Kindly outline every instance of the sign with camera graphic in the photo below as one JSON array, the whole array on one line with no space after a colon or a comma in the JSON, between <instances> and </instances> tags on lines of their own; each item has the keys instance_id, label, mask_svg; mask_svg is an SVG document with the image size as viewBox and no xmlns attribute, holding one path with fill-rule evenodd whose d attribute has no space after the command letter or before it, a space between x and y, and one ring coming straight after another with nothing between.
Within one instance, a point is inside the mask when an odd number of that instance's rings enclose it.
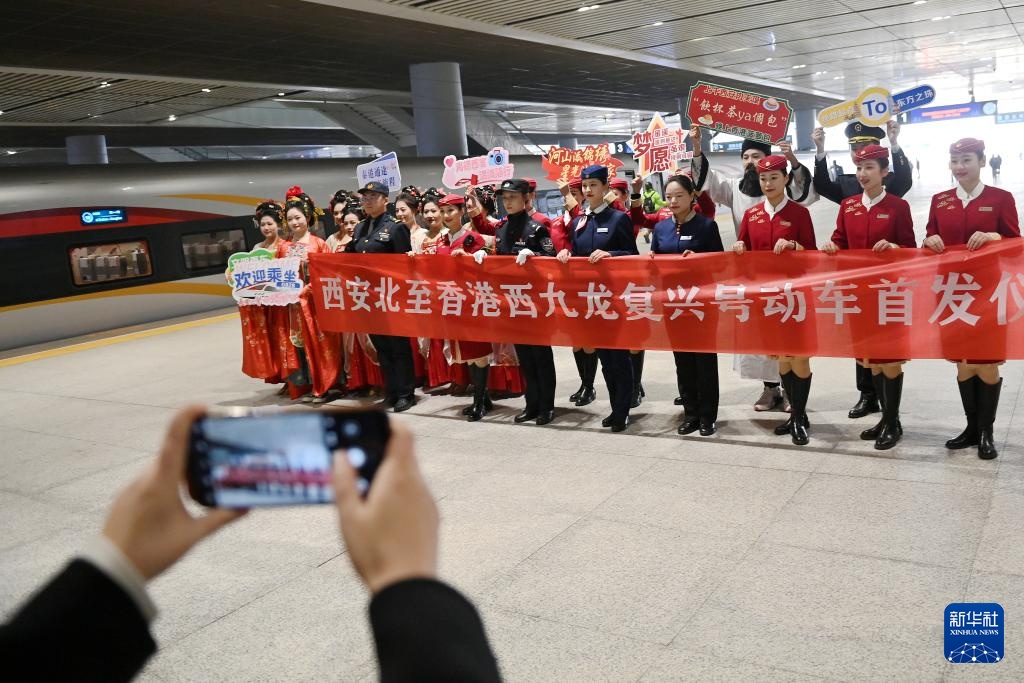
<instances>
[{"instance_id":1,"label":"sign with camera graphic","mask_svg":"<svg viewBox=\"0 0 1024 683\"><path fill-rule=\"evenodd\" d=\"M446 156L443 160L444 168L442 179L443 184L450 189L457 189L462 187L493 184L497 185L503 181L514 177L514 165L510 162L510 158L507 150L501 147L494 147L488 154L459 160L453 155Z\"/></svg>"}]
</instances>

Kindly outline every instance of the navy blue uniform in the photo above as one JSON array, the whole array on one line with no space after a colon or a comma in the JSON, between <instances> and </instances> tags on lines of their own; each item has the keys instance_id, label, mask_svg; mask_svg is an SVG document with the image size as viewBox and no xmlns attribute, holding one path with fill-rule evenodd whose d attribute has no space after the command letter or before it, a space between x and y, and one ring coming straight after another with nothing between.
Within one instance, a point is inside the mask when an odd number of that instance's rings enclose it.
<instances>
[{"instance_id":1,"label":"navy blue uniform","mask_svg":"<svg viewBox=\"0 0 1024 683\"><path fill-rule=\"evenodd\" d=\"M595 251L606 251L612 256L638 255L632 222L627 214L604 205L597 212L579 215L570 222L569 229L572 256L588 257ZM630 352L624 349L597 349L612 407L610 424L624 425L628 418L634 381Z\"/></svg>"},{"instance_id":2,"label":"navy blue uniform","mask_svg":"<svg viewBox=\"0 0 1024 683\"><path fill-rule=\"evenodd\" d=\"M683 401L686 421L698 420L710 423L716 422L719 402L719 384L717 354L674 351L678 389ZM695 212L688 221L678 225L674 217L659 222L654 227L651 245L652 252L658 254L681 254L687 250L699 253L724 251L719 228L713 219ZM684 434L685 422L679 431Z\"/></svg>"},{"instance_id":3,"label":"navy blue uniform","mask_svg":"<svg viewBox=\"0 0 1024 683\"><path fill-rule=\"evenodd\" d=\"M404 399L414 402L415 382L415 367L409 338L390 335L370 334L370 338L378 354L378 359L385 382L386 400L392 404ZM368 254L387 253L401 254L411 251L411 241L408 226L398 223L385 213L375 218L368 217L356 226L352 240L347 246L347 252Z\"/></svg>"},{"instance_id":4,"label":"navy blue uniform","mask_svg":"<svg viewBox=\"0 0 1024 683\"><path fill-rule=\"evenodd\" d=\"M552 412L554 408L556 376L552 348L548 346L521 344L516 343L515 348L526 385L526 408L522 419L533 419ZM495 250L496 255L516 256L522 249L528 249L538 256L555 256L555 251L548 229L523 212L506 216L496 231Z\"/></svg>"}]
</instances>

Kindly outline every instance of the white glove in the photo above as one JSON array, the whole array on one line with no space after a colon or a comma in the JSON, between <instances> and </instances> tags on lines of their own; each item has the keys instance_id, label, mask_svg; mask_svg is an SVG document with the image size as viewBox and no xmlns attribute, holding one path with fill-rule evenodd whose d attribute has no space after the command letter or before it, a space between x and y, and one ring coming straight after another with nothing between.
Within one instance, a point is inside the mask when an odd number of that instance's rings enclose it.
<instances>
[{"instance_id":1,"label":"white glove","mask_svg":"<svg viewBox=\"0 0 1024 683\"><path fill-rule=\"evenodd\" d=\"M536 254L530 249L525 248L520 251L516 257L516 264L521 266L525 264L529 256L532 256Z\"/></svg>"},{"instance_id":2,"label":"white glove","mask_svg":"<svg viewBox=\"0 0 1024 683\"><path fill-rule=\"evenodd\" d=\"M474 261L479 265L482 264L487 255L485 251L482 249L474 252L473 257Z\"/></svg>"}]
</instances>

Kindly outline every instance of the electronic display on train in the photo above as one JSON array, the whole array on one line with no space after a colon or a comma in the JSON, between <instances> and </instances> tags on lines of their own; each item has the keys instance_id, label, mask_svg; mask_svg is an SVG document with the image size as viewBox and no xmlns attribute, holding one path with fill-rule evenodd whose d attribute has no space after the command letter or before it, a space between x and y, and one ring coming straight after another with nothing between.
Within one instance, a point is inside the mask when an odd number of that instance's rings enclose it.
<instances>
[{"instance_id":1,"label":"electronic display on train","mask_svg":"<svg viewBox=\"0 0 1024 683\"><path fill-rule=\"evenodd\" d=\"M105 208L101 209L90 209L82 211L80 218L82 226L116 223L120 223L127 220L127 214L125 208Z\"/></svg>"}]
</instances>

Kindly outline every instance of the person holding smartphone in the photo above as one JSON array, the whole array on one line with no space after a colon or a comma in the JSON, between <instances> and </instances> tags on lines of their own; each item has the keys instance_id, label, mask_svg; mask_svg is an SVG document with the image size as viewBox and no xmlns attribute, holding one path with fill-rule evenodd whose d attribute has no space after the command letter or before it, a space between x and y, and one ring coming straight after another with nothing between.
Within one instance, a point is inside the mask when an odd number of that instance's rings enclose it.
<instances>
[{"instance_id":1,"label":"person holding smartphone","mask_svg":"<svg viewBox=\"0 0 1024 683\"><path fill-rule=\"evenodd\" d=\"M145 584L173 565L196 544L246 513L242 510L213 509L204 516L193 516L183 504L179 490L184 481L192 425L204 416L205 408L194 406L179 411L171 423L159 455L113 502L101 535L0 626L0 661L9 680L127 681L133 678L157 649L148 625L157 613ZM438 511L414 457L412 434L400 424L391 424L386 453L367 494L363 496L355 470L341 451L334 457L333 484L342 533L352 565L371 593L369 613L382 680L458 680L499 681L500 675L482 623L474 606L454 589L437 580Z\"/></svg>"}]
</instances>

